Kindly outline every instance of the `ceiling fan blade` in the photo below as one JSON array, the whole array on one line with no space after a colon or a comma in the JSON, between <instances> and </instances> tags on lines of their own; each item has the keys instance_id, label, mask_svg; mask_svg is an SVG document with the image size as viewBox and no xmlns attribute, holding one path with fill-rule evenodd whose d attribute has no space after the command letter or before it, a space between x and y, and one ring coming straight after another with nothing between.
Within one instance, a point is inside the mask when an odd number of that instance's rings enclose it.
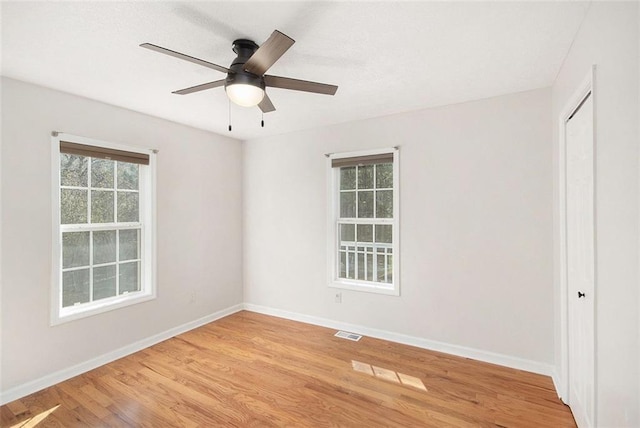
<instances>
[{"instance_id":1,"label":"ceiling fan blade","mask_svg":"<svg viewBox=\"0 0 640 428\"><path fill-rule=\"evenodd\" d=\"M265 113L271 112L276 110L270 99L266 93L265 93L263 98L261 102L258 105L262 112Z\"/></svg>"},{"instance_id":2,"label":"ceiling fan blade","mask_svg":"<svg viewBox=\"0 0 640 428\"><path fill-rule=\"evenodd\" d=\"M214 88L224 86L225 82L225 78L221 80L219 80L203 84L198 85L191 87L171 92L174 94L184 95L205 90Z\"/></svg>"},{"instance_id":3,"label":"ceiling fan blade","mask_svg":"<svg viewBox=\"0 0 640 428\"><path fill-rule=\"evenodd\" d=\"M296 42L293 39L280 32L276 29L267 40L258 48L244 65L245 72L246 71L256 75L261 76Z\"/></svg>"},{"instance_id":4,"label":"ceiling fan blade","mask_svg":"<svg viewBox=\"0 0 640 428\"><path fill-rule=\"evenodd\" d=\"M187 61L204 66L224 73L228 73L229 69L225 67L197 58L184 54L168 49L149 43L144 43L139 46L148 49L171 56Z\"/></svg>"},{"instance_id":5,"label":"ceiling fan blade","mask_svg":"<svg viewBox=\"0 0 640 428\"><path fill-rule=\"evenodd\" d=\"M264 75L264 81L266 86L271 87L294 90L330 95L335 95L338 88L338 86L315 82L308 81L289 78L269 75Z\"/></svg>"}]
</instances>

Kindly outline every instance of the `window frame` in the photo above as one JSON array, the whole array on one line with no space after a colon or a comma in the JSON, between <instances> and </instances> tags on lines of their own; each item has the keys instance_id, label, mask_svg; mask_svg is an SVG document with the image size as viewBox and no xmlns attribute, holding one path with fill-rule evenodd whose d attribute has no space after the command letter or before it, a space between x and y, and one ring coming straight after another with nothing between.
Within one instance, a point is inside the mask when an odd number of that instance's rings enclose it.
<instances>
[{"instance_id":1,"label":"window frame","mask_svg":"<svg viewBox=\"0 0 640 428\"><path fill-rule=\"evenodd\" d=\"M58 132L52 132L51 140L52 192L52 263L50 323L52 326L87 317L155 299L157 294L156 285L156 157L157 151ZM140 227L140 291L109 297L73 306L63 307L62 282L62 234L66 228L61 224L60 181L60 141L148 155L150 164L141 166L138 191L139 197L139 222L127 223L109 223L104 226L89 223L73 227L71 231L90 231L136 229Z\"/></svg>"},{"instance_id":2,"label":"window frame","mask_svg":"<svg viewBox=\"0 0 640 428\"><path fill-rule=\"evenodd\" d=\"M400 224L399 220L400 206L399 202L400 198L399 173L400 164L398 147L338 153L327 154L327 170L328 208L327 223L328 237L327 242L328 286L333 288L396 296L400 296ZM340 217L340 167L332 167L332 160L339 159L376 155L380 154L393 154L393 219L362 218L352 223L361 224L390 224L392 228L393 279L392 283L384 283L343 278L339 278L339 263L340 251L338 247L339 241L339 222L343 222Z\"/></svg>"}]
</instances>

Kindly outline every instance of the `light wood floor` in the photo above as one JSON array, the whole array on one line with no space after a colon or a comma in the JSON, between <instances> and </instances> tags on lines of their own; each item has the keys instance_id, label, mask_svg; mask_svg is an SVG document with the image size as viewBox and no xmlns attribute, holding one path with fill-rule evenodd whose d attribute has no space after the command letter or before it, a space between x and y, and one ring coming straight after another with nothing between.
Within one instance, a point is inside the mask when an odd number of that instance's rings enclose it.
<instances>
[{"instance_id":1,"label":"light wood floor","mask_svg":"<svg viewBox=\"0 0 640 428\"><path fill-rule=\"evenodd\" d=\"M166 427L174 426L293 427L456 427L471 426L494 427L575 427L570 410L560 402L548 377L366 337L357 342L333 337L333 330L248 312L239 312L34 394L0 407L0 422L3 427L54 426L133 426Z\"/></svg>"}]
</instances>

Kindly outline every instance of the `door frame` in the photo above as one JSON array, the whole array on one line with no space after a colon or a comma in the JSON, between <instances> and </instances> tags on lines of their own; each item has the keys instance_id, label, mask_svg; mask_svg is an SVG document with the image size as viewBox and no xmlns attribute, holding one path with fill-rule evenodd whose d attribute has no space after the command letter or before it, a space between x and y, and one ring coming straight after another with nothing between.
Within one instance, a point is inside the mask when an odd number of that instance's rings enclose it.
<instances>
[{"instance_id":1,"label":"door frame","mask_svg":"<svg viewBox=\"0 0 640 428\"><path fill-rule=\"evenodd\" d=\"M558 175L559 253L559 265L560 347L560 357L559 378L557 384L558 394L565 404L569 404L569 333L568 306L569 302L568 289L567 247L566 172L566 123L590 93L593 105L593 137L594 199L594 225L594 293L597 297L597 242L596 227L597 221L596 212L597 191L596 146L596 111L597 101L595 90L596 65L592 65L588 73L564 107L559 117ZM597 360L596 356L597 342L597 310L594 302L594 351L593 408L590 417L591 421L596 422L597 404Z\"/></svg>"}]
</instances>

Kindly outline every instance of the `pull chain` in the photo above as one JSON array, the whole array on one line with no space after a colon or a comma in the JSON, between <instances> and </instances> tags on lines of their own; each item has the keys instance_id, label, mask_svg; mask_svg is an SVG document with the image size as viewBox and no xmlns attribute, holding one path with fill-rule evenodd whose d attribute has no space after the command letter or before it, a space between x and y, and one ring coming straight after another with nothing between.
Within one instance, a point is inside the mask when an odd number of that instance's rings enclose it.
<instances>
[{"instance_id":1,"label":"pull chain","mask_svg":"<svg viewBox=\"0 0 640 428\"><path fill-rule=\"evenodd\" d=\"M261 121L261 127L265 128L264 127L264 112L262 112L261 115L262 116Z\"/></svg>"},{"instance_id":2,"label":"pull chain","mask_svg":"<svg viewBox=\"0 0 640 428\"><path fill-rule=\"evenodd\" d=\"M232 131L231 118L231 102L229 98L228 100L228 112L229 122L228 129L230 133Z\"/></svg>"}]
</instances>

